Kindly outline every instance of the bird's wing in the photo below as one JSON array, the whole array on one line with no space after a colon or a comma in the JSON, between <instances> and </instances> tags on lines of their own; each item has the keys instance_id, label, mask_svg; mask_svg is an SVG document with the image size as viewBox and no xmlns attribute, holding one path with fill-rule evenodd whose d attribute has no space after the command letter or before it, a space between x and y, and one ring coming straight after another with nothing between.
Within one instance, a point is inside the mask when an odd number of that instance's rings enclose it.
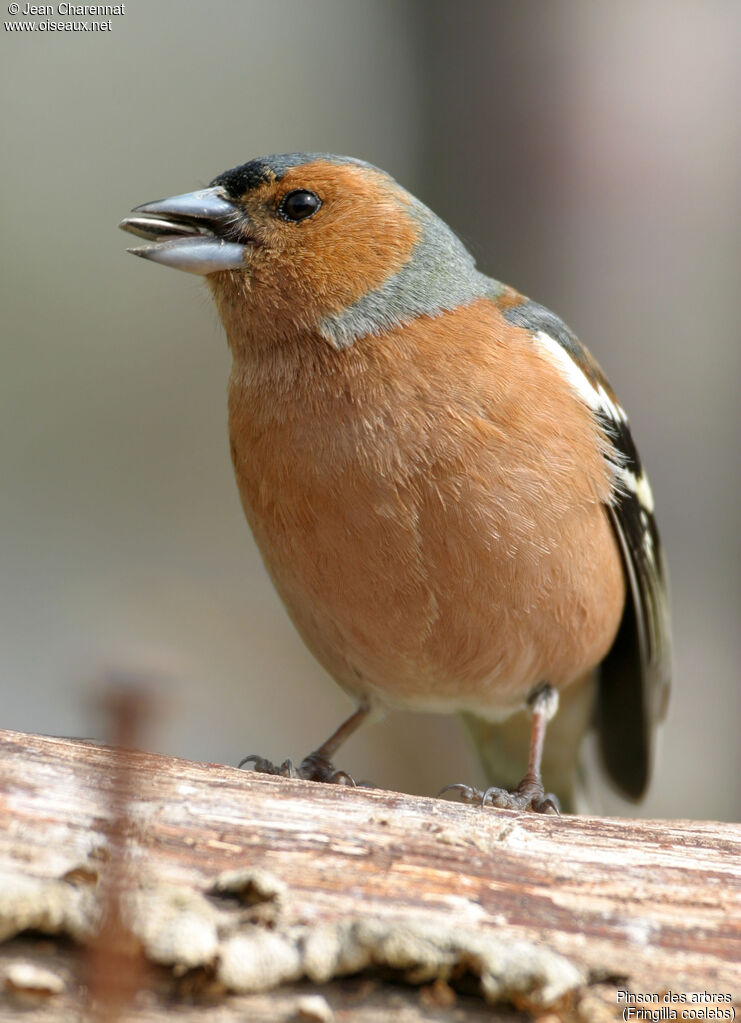
<instances>
[{"instance_id":1,"label":"bird's wing","mask_svg":"<svg viewBox=\"0 0 741 1023\"><path fill-rule=\"evenodd\" d=\"M572 361L565 364L570 380L590 406L612 449L607 456L614 471L615 484L612 501L606 508L621 551L629 594L616 640L599 668L598 726L602 753L609 775L624 794L638 800L644 793L651 773L653 728L665 715L671 672L671 640L667 574L656 523L652 493L624 412L599 365L571 331L555 314L530 300L502 309L507 320L559 345Z\"/></svg>"}]
</instances>

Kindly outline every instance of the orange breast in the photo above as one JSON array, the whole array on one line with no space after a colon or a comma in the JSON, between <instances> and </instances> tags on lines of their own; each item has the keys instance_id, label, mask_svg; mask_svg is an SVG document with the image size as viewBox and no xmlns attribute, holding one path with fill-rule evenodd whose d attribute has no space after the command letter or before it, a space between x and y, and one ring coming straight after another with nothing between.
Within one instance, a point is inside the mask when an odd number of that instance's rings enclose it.
<instances>
[{"instance_id":1,"label":"orange breast","mask_svg":"<svg viewBox=\"0 0 741 1023\"><path fill-rule=\"evenodd\" d=\"M566 685L602 659L613 641L625 598L620 558L604 508L611 485L598 431L590 413L532 344L526 332L507 323L493 304L483 299L453 313L418 321L380 337L367 337L338 353L314 335L297 336L271 353L241 347L232 372L229 405L233 461L245 510L276 587L309 647L343 687L394 704L444 710L467 709L494 717L519 705L536 682Z\"/></svg>"}]
</instances>

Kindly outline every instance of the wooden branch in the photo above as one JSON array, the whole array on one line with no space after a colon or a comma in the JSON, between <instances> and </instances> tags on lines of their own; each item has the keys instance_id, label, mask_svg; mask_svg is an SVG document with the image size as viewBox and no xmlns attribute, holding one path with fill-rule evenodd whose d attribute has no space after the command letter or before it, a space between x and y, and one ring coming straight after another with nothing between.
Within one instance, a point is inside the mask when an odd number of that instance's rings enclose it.
<instances>
[{"instance_id":1,"label":"wooden branch","mask_svg":"<svg viewBox=\"0 0 741 1023\"><path fill-rule=\"evenodd\" d=\"M353 789L257 775L214 764L198 764L140 752L123 752L82 742L0 731L0 1010L30 1004L28 1020L69 1020L79 1017L86 986L102 1018L138 1021L190 1017L182 1000L205 999L220 1006L219 1020L619 1020L624 1007L659 1008L639 999L656 995L678 1018L730 1018L741 997L741 826L696 822L539 816L471 807L380 790ZM729 1016L680 1016L681 1008L728 1010ZM692 992L704 992L704 1001L692 1003Z\"/></svg>"}]
</instances>

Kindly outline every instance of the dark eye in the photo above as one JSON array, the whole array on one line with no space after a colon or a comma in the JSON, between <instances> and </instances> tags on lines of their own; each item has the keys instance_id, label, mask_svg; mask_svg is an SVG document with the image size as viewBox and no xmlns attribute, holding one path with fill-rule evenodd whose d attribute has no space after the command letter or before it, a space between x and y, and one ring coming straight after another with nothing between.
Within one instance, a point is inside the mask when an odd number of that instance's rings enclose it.
<instances>
[{"instance_id":1,"label":"dark eye","mask_svg":"<svg viewBox=\"0 0 741 1023\"><path fill-rule=\"evenodd\" d=\"M278 208L278 213L285 219L291 221L300 221L312 216L321 207L321 200L316 194L307 190L299 189L287 193L282 200Z\"/></svg>"}]
</instances>

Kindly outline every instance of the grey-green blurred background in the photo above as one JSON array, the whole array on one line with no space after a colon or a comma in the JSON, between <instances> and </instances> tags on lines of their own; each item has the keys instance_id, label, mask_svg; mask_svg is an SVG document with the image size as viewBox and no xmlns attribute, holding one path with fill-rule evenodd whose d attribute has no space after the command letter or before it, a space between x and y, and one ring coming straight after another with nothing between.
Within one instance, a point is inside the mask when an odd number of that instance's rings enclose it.
<instances>
[{"instance_id":1,"label":"grey-green blurred background","mask_svg":"<svg viewBox=\"0 0 741 1023\"><path fill-rule=\"evenodd\" d=\"M2 32L2 273L0 644L3 727L76 736L100 733L90 691L112 671L147 676L166 696L146 739L148 747L198 759L235 762L246 752L301 758L351 710L350 703L303 649L271 587L242 515L227 453L225 388L229 359L221 327L201 279L132 259L116 224L135 204L202 186L225 168L270 151L315 150L355 154L387 169L449 221L475 252L481 268L557 310L591 347L627 407L653 483L672 573L676 638L676 682L654 787L642 814L734 819L740 810L739 436L741 212L741 5L731 2L569 0L563 3L408 0L133 1L105 35ZM395 714L352 739L338 759L351 772L389 786L428 794L454 780L479 779L455 719Z\"/></svg>"}]
</instances>

